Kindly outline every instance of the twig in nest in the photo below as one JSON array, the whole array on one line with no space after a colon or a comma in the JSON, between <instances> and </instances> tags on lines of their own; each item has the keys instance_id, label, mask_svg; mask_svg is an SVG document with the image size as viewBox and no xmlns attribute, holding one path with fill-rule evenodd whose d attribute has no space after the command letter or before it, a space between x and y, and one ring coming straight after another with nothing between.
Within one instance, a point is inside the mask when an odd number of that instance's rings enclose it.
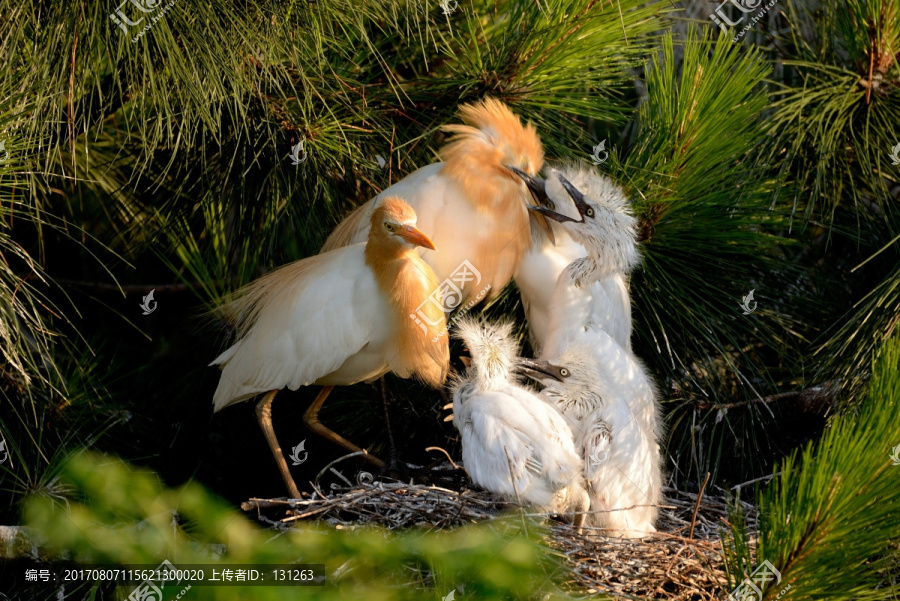
<instances>
[{"instance_id":1,"label":"twig in nest","mask_svg":"<svg viewBox=\"0 0 900 601\"><path fill-rule=\"evenodd\" d=\"M699 491L695 507L693 512L692 517L688 538L692 540L698 512L705 488L710 478L710 472L707 472L704 482Z\"/></svg>"},{"instance_id":2,"label":"twig in nest","mask_svg":"<svg viewBox=\"0 0 900 601\"><path fill-rule=\"evenodd\" d=\"M330 470L333 474L342 480L346 483L348 487L352 487L353 486L351 482L341 473L332 467Z\"/></svg>"},{"instance_id":3,"label":"twig in nest","mask_svg":"<svg viewBox=\"0 0 900 601\"><path fill-rule=\"evenodd\" d=\"M777 476L781 475L783 473L780 471L775 474L753 479L749 481L743 482L737 485L731 487L730 490L737 490L739 493L743 486L759 482L768 481Z\"/></svg>"},{"instance_id":4,"label":"twig in nest","mask_svg":"<svg viewBox=\"0 0 900 601\"><path fill-rule=\"evenodd\" d=\"M461 469L452 459L448 452L442 448L435 446L425 448L425 452L436 450L442 452L446 456L448 460L455 469Z\"/></svg>"},{"instance_id":5,"label":"twig in nest","mask_svg":"<svg viewBox=\"0 0 900 601\"><path fill-rule=\"evenodd\" d=\"M325 466L319 473L316 478L314 487L318 489L319 481L324 474L332 467L338 463L346 459L362 455L366 455L368 453L365 450L361 451L354 452L336 459Z\"/></svg>"}]
</instances>

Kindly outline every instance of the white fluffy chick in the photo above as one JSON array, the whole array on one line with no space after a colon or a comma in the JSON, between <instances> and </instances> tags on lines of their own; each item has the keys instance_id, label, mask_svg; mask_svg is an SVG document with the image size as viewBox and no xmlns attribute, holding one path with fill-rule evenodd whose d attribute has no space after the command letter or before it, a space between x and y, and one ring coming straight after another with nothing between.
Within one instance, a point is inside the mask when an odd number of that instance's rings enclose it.
<instances>
[{"instance_id":1,"label":"white fluffy chick","mask_svg":"<svg viewBox=\"0 0 900 601\"><path fill-rule=\"evenodd\" d=\"M564 414L575 436L576 446L584 461L584 473L590 498L591 511L584 524L608 530L611 535L630 538L641 537L655 531L655 525L662 496L661 460L658 441L661 435L655 389L642 364L607 333L591 325L565 342L565 349L559 357L551 360L521 360L519 370L544 386L541 396Z\"/></svg>"},{"instance_id":2,"label":"white fluffy chick","mask_svg":"<svg viewBox=\"0 0 900 601\"><path fill-rule=\"evenodd\" d=\"M533 347L539 357L556 357L562 350L561 343L590 322L596 323L627 351L631 349L631 309L627 281L628 274L639 262L636 240L637 221L622 190L607 178L586 167L569 166L557 171L552 169L545 181L517 170L540 205L555 214L546 213L554 239L550 239L540 228L533 228L533 244L524 256L516 280L524 305ZM595 218L581 227L578 235L565 223L559 223L558 215L568 219L570 223L582 219L571 192L594 205Z\"/></svg>"},{"instance_id":3,"label":"white fluffy chick","mask_svg":"<svg viewBox=\"0 0 900 601\"><path fill-rule=\"evenodd\" d=\"M463 340L472 357L465 374L453 386L453 422L461 435L463 464L474 483L503 497L536 506L549 513L574 513L573 524L579 528L590 503L583 481L583 461L575 448L573 435L562 415L533 392L517 383L514 369L518 361L518 348L513 336L512 324L482 324L470 317L459 321L456 336Z\"/></svg>"}]
</instances>

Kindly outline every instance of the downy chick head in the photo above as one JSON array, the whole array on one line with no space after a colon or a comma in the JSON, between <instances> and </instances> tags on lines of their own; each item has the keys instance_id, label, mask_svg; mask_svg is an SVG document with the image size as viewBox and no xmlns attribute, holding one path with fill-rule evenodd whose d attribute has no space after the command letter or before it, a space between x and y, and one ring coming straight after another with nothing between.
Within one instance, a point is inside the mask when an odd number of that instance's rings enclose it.
<instances>
[{"instance_id":1,"label":"downy chick head","mask_svg":"<svg viewBox=\"0 0 900 601\"><path fill-rule=\"evenodd\" d=\"M498 390L510 384L515 379L514 370L517 361L518 345L515 339L512 322L487 323L471 317L465 317L458 322L454 337L461 339L470 353L471 360L467 367L467 379L474 382L482 390Z\"/></svg>"},{"instance_id":2,"label":"downy chick head","mask_svg":"<svg viewBox=\"0 0 900 601\"><path fill-rule=\"evenodd\" d=\"M560 411L579 419L603 403L603 382L598 363L601 359L595 347L586 341L579 341L566 346L566 350L557 358L551 360L521 359L517 366L518 372L539 383L543 388L541 394L556 404Z\"/></svg>"},{"instance_id":3,"label":"downy chick head","mask_svg":"<svg viewBox=\"0 0 900 601\"><path fill-rule=\"evenodd\" d=\"M551 169L547 180L531 177L521 172L516 172L525 182L539 206L528 207L535 212L556 221L575 240L584 246L588 254L586 260L579 260L572 268L585 272L575 279L580 281L600 279L618 273L628 273L636 267L640 259L636 240L637 234L637 220L632 213L630 205L623 191L609 179L586 167L569 166L559 170Z\"/></svg>"}]
</instances>

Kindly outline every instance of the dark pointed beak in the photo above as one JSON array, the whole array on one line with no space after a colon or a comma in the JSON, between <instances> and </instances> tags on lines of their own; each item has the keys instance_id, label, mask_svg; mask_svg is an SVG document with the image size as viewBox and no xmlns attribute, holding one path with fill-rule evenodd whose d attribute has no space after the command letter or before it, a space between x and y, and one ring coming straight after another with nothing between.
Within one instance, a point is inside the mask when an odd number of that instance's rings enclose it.
<instances>
[{"instance_id":1,"label":"dark pointed beak","mask_svg":"<svg viewBox=\"0 0 900 601\"><path fill-rule=\"evenodd\" d=\"M560 173L556 171L556 174L560 182L575 204L583 221L585 215L590 207L582 193L576 188Z\"/></svg>"},{"instance_id":2,"label":"dark pointed beak","mask_svg":"<svg viewBox=\"0 0 900 601\"><path fill-rule=\"evenodd\" d=\"M513 166L505 165L505 167L520 177L524 182L530 191L532 196L539 206L553 206L546 191L546 182L527 173Z\"/></svg>"},{"instance_id":3,"label":"dark pointed beak","mask_svg":"<svg viewBox=\"0 0 900 601\"><path fill-rule=\"evenodd\" d=\"M517 372L534 380L540 382L551 379L562 381L559 368L544 360L532 359L520 359L515 368Z\"/></svg>"},{"instance_id":4,"label":"dark pointed beak","mask_svg":"<svg viewBox=\"0 0 900 601\"><path fill-rule=\"evenodd\" d=\"M533 199L538 203L537 207L533 205L528 205L528 209L533 209L554 206L546 191L546 182L527 173L513 166L505 165L506 168L513 172L521 178L528 188ZM536 214L535 217L539 225L547 236L551 243L555 245L555 237L544 215Z\"/></svg>"},{"instance_id":5,"label":"dark pointed beak","mask_svg":"<svg viewBox=\"0 0 900 601\"><path fill-rule=\"evenodd\" d=\"M566 222L582 222L583 220L577 220L545 208L531 205L527 208L533 212L554 220L561 223Z\"/></svg>"}]
</instances>

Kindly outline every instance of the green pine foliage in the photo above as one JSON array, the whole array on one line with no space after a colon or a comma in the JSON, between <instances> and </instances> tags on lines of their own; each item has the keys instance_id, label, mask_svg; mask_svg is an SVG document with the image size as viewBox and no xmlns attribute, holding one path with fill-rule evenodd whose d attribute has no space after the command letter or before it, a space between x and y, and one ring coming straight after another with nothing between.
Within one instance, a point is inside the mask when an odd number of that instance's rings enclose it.
<instances>
[{"instance_id":1,"label":"green pine foliage","mask_svg":"<svg viewBox=\"0 0 900 601\"><path fill-rule=\"evenodd\" d=\"M761 115L768 101L761 83L770 71L757 52L744 52L724 36L715 41L690 31L684 44L681 64L677 65L672 37L665 37L661 55L646 68L647 98L637 111L635 140L627 155L612 170L612 176L626 183L641 219L643 263L632 282L637 353L664 375L664 396L684 404L672 414L672 430L679 443L671 445L673 453L687 452L675 464L700 481L708 469L715 471L719 455L734 453L723 439L734 426L721 408L730 402L758 398L791 377L784 367L802 340L794 328L789 294L799 295L782 283L798 271L785 263L781 248L792 243L779 235L785 227L785 215L768 207L774 183L763 170L747 168L764 137ZM741 298L755 288L757 309L752 315L742 315ZM746 443L737 453L752 462ZM782 298L775 298L774 290L781 289ZM759 416L751 406L750 418Z\"/></svg>"},{"instance_id":2,"label":"green pine foliage","mask_svg":"<svg viewBox=\"0 0 900 601\"><path fill-rule=\"evenodd\" d=\"M900 140L900 71L897 49L900 44L900 4L895 0L851 0L839 3L825 3L812 15L800 2L787 3L785 15L790 25L788 33L776 41L776 48L783 58L784 81L774 82L772 114L766 125L771 138L763 158L779 170L781 186L790 191L789 205L797 219L796 228L809 228L824 246L841 252L835 256L825 255L824 260L835 264L839 278L822 293L843 297L851 307L824 332L817 349L818 379L838 378L841 387L852 392L864 389L865 376L873 356L895 328L900 310L900 253L900 213L897 202L900 174L890 155Z\"/></svg>"},{"instance_id":3,"label":"green pine foliage","mask_svg":"<svg viewBox=\"0 0 900 601\"><path fill-rule=\"evenodd\" d=\"M454 589L458 597L486 599L563 599L549 575L553 566L546 549L541 548L533 538L542 531L538 524L531 524L526 533L519 515L499 519L490 526L464 527L451 532L425 534L415 531L392 533L377 527L343 530L305 525L274 536L194 482L173 490L162 486L157 475L145 470L137 470L111 457L82 453L64 464L60 483L69 490L70 502L63 504L44 497L32 497L24 514L33 536L42 541L42 558L62 568L61 559L76 560L83 564L147 565L148 570L168 559L175 567L202 563L207 574L225 564L324 564L326 580L322 587L271 586L192 586L189 599L226 601L251 598L261 600L311 599L330 600L359 598L388 600L441 599ZM56 587L21 582L10 592L20 598L43 598ZM111 586L88 582L78 592L87 598L114 599ZM165 588L167 597L176 595L183 586ZM132 591L125 586L119 590L126 596Z\"/></svg>"},{"instance_id":4,"label":"green pine foliage","mask_svg":"<svg viewBox=\"0 0 900 601\"><path fill-rule=\"evenodd\" d=\"M172 507L205 525L203 513L238 521L251 546L266 538L197 486L168 489L115 463L93 480L69 457L88 446L151 467L174 485L200 480L233 504L251 495L280 494L281 484L246 403L211 416L210 399L219 374L207 366L232 333L204 315L220 297L279 265L314 254L343 215L416 169L434 161L460 104L495 96L538 127L550 166L589 159L592 147L605 138L611 157L598 168L625 188L639 217L643 264L632 278L636 352L654 373L665 402L667 471L673 484L691 487L712 471L711 487L732 485L784 470L762 497L764 525L757 559L770 559L793 585L790 597L888 598L898 559L889 537L898 522L885 445L896 445L896 343L885 347L900 319L900 169L889 156L900 141L900 0L778 0L761 46L734 43L707 19L679 37L677 4L664 0L460 0L447 15L437 0L178 2L125 32L109 18L116 6L98 3L0 1L0 364L0 434L9 458L0 464L0 503L6 524L19 523L25 497L38 494L30 520L47 520L67 533L55 543L116 560L157 557L152 542L70 532L54 503L69 502L87 520L150 521L160 538ZM439 409L443 400L416 384L389 377L396 437L408 455L438 443L458 457L456 434ZM385 451L378 392L362 385L334 391L322 421L377 453ZM387 553L385 591L404 565L436 563L429 540L400 535ZM279 394L275 409L278 432L302 439L299 418L312 391ZM512 285L486 313L492 318L524 317ZM735 582L753 569L750 532L733 547ZM325 536L321 552L362 562L367 543L356 552ZM790 393L819 386L830 392L811 409ZM160 311L142 317L137 304L154 288ZM505 581L482 593L518 595L522 589ZM308 159L294 166L287 155L302 139ZM182 523L173 547L185 552L190 527ZM757 310L745 316L739 304L754 289ZM340 453L323 442L314 455L326 462ZM151 508L129 486L165 501ZM191 510L178 506L177 495L199 499ZM142 14L130 2L121 9L132 19ZM854 569L842 585L842 567Z\"/></svg>"},{"instance_id":5,"label":"green pine foliage","mask_svg":"<svg viewBox=\"0 0 900 601\"><path fill-rule=\"evenodd\" d=\"M750 574L758 563L767 560L782 574L782 581L766 591L766 599L772 598L789 584L792 590L783 599L897 599L898 543L900 516L900 349L900 339L895 337L887 343L874 369L866 400L858 414L840 416L820 439L787 458L778 468L780 474L759 497L761 523L756 562L752 562L747 547L740 547L734 561L737 582Z\"/></svg>"}]
</instances>

